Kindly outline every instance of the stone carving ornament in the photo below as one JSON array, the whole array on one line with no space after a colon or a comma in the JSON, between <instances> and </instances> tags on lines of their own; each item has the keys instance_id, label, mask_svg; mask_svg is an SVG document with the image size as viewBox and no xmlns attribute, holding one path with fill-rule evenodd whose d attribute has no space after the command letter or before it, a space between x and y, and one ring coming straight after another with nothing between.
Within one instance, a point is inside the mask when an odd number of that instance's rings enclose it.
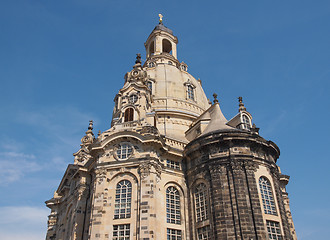
<instances>
[{"instance_id":1,"label":"stone carving ornament","mask_svg":"<svg viewBox=\"0 0 330 240\"><path fill-rule=\"evenodd\" d=\"M100 184L104 181L105 177L106 179L107 170L102 168L98 169L96 169L95 172L95 176L99 185Z\"/></svg>"}]
</instances>

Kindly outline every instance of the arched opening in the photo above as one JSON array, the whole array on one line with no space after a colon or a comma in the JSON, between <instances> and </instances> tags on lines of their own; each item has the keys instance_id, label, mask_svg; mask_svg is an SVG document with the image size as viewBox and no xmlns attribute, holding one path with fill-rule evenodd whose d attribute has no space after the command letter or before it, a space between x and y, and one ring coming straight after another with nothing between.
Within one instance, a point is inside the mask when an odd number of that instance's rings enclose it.
<instances>
[{"instance_id":1,"label":"arched opening","mask_svg":"<svg viewBox=\"0 0 330 240\"><path fill-rule=\"evenodd\" d=\"M172 54L172 45L170 41L166 39L163 39L162 44L162 46L163 52Z\"/></svg>"},{"instance_id":2,"label":"arched opening","mask_svg":"<svg viewBox=\"0 0 330 240\"><path fill-rule=\"evenodd\" d=\"M149 56L155 55L154 54L155 50L154 41L152 41L149 46Z\"/></svg>"},{"instance_id":3,"label":"arched opening","mask_svg":"<svg viewBox=\"0 0 330 240\"><path fill-rule=\"evenodd\" d=\"M242 116L243 125L243 129L245 129L250 130L251 128L250 121L249 117L248 117L245 115Z\"/></svg>"},{"instance_id":4,"label":"arched opening","mask_svg":"<svg viewBox=\"0 0 330 240\"><path fill-rule=\"evenodd\" d=\"M124 118L124 122L126 122L133 121L134 113L134 112L133 108L129 108L125 110Z\"/></svg>"}]
</instances>

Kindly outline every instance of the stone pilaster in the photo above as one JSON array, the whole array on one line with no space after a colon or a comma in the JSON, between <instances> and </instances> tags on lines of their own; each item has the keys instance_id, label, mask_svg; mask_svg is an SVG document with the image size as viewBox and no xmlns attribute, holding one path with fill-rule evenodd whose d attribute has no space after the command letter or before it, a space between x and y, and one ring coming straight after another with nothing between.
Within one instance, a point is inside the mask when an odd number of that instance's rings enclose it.
<instances>
[{"instance_id":1,"label":"stone pilaster","mask_svg":"<svg viewBox=\"0 0 330 240\"><path fill-rule=\"evenodd\" d=\"M157 191L157 183L159 182L161 173L161 167L157 163L148 161L140 164L138 171L140 175L140 209L139 216L140 216L139 220L140 224L139 229L139 239L155 239L155 236L157 227L156 214L157 200L155 197L155 191Z\"/></svg>"},{"instance_id":2,"label":"stone pilaster","mask_svg":"<svg viewBox=\"0 0 330 240\"><path fill-rule=\"evenodd\" d=\"M281 217L282 225L283 229L283 233L284 239L289 240L293 240L292 236L290 232L289 224L285 209L284 202L284 201L280 187L280 174L277 168L278 167L272 167L271 166L270 171L273 177L274 186L275 192L277 199L278 207L279 209L279 213Z\"/></svg>"}]
</instances>

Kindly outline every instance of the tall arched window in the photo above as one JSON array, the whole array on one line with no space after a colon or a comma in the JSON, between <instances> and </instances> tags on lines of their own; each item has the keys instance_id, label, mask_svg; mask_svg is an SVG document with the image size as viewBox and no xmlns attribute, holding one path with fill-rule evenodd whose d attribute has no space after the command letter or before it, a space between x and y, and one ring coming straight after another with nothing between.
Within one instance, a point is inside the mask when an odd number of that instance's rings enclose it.
<instances>
[{"instance_id":1,"label":"tall arched window","mask_svg":"<svg viewBox=\"0 0 330 240\"><path fill-rule=\"evenodd\" d=\"M203 183L199 183L195 188L194 196L195 200L195 205L196 221L199 222L203 221L207 219L208 219L208 214L207 193L207 189L205 184Z\"/></svg>"},{"instance_id":2,"label":"tall arched window","mask_svg":"<svg viewBox=\"0 0 330 240\"><path fill-rule=\"evenodd\" d=\"M133 108L127 108L125 111L124 118L124 122L133 121L134 112Z\"/></svg>"},{"instance_id":3,"label":"tall arched window","mask_svg":"<svg viewBox=\"0 0 330 240\"><path fill-rule=\"evenodd\" d=\"M115 208L114 217L115 219L130 218L131 214L131 210L132 190L132 186L130 181L126 180L123 180L118 183L116 187L115 204Z\"/></svg>"},{"instance_id":4,"label":"tall arched window","mask_svg":"<svg viewBox=\"0 0 330 240\"><path fill-rule=\"evenodd\" d=\"M277 215L276 208L271 185L268 179L262 176L262 177L259 178L259 184L262 202L263 203L264 213L267 214Z\"/></svg>"},{"instance_id":5,"label":"tall arched window","mask_svg":"<svg viewBox=\"0 0 330 240\"><path fill-rule=\"evenodd\" d=\"M180 224L181 224L181 213L180 200L180 196L179 192L175 187L171 186L167 188L166 193L166 207L167 219L167 223Z\"/></svg>"},{"instance_id":6,"label":"tall arched window","mask_svg":"<svg viewBox=\"0 0 330 240\"><path fill-rule=\"evenodd\" d=\"M194 90L193 86L189 85L187 87L187 95L188 99L194 100L195 99L194 94Z\"/></svg>"}]
</instances>

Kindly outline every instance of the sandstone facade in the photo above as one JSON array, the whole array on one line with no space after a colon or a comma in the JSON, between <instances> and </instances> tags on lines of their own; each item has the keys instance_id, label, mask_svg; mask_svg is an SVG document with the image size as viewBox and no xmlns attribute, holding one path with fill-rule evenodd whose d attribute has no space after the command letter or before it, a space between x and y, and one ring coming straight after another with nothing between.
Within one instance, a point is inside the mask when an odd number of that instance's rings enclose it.
<instances>
[{"instance_id":1,"label":"sandstone facade","mask_svg":"<svg viewBox=\"0 0 330 240\"><path fill-rule=\"evenodd\" d=\"M285 189L289 177L282 174L276 163L280 153L276 144L261 137L252 121L252 116L246 109L241 98L239 100L239 113L229 121L223 116L215 94L213 104L208 100L202 88L201 82L188 73L188 66L177 59L177 37L160 21L145 42L147 60L143 65L139 54L132 70L125 75L125 82L123 87L114 98L115 105L110 129L94 136L92 120L85 135L81 140L81 148L74 155L74 163L69 165L53 198L45 202L50 210L46 240L101 239L125 240L130 239L171 239L175 240L216 239L220 240L231 239L297 239L290 211L288 195Z\"/></svg>"}]
</instances>

